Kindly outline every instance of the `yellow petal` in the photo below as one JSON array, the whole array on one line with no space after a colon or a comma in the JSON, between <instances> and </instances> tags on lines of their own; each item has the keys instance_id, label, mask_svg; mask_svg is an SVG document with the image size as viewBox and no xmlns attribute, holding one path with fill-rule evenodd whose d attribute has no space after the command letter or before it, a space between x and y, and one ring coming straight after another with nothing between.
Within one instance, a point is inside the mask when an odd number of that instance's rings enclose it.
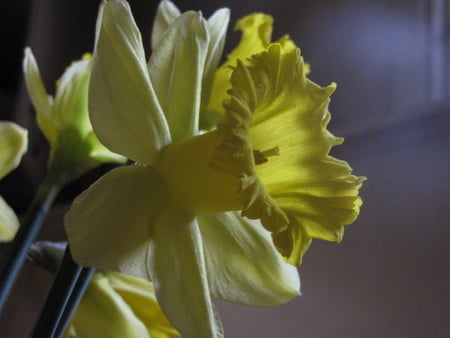
<instances>
[{"instance_id":1,"label":"yellow petal","mask_svg":"<svg viewBox=\"0 0 450 338\"><path fill-rule=\"evenodd\" d=\"M210 296L207 278L201 237L197 223L192 214L171 208L164 211L158 219L154 227L151 247L149 254L149 267L157 298L162 309L177 330L186 338L212 338L223 337L217 324Z\"/></svg>"},{"instance_id":2,"label":"yellow petal","mask_svg":"<svg viewBox=\"0 0 450 338\"><path fill-rule=\"evenodd\" d=\"M37 115L37 122L42 132L47 139L50 145L54 145L58 134L58 126L54 120L52 114L52 110L53 100L47 93L44 85L35 59L30 48L26 47L23 63L23 68L26 86Z\"/></svg>"},{"instance_id":3,"label":"yellow petal","mask_svg":"<svg viewBox=\"0 0 450 338\"><path fill-rule=\"evenodd\" d=\"M17 217L15 213L11 208L4 200L0 195L0 242L6 242L11 241L14 237L20 225Z\"/></svg>"},{"instance_id":4,"label":"yellow petal","mask_svg":"<svg viewBox=\"0 0 450 338\"><path fill-rule=\"evenodd\" d=\"M72 322L75 329L77 338L90 338L94 337L111 338L151 338L147 330L143 323L137 318L128 304L118 295L110 284L107 278L100 273L96 273L93 277L73 317Z\"/></svg>"},{"instance_id":5,"label":"yellow petal","mask_svg":"<svg viewBox=\"0 0 450 338\"><path fill-rule=\"evenodd\" d=\"M154 87L155 92L170 129L172 141L175 142L187 137L198 134L198 125L202 80L209 40L205 21L199 13L191 11L182 14L171 24L162 35L161 40L156 46L150 58L148 68L151 81Z\"/></svg>"},{"instance_id":6,"label":"yellow petal","mask_svg":"<svg viewBox=\"0 0 450 338\"><path fill-rule=\"evenodd\" d=\"M147 328L152 338L159 337L170 337L179 336L179 334L171 325L166 317L163 313L157 301L152 283L141 278L134 277L116 273L105 273L105 275L108 279L109 283L113 288L131 308L133 312Z\"/></svg>"},{"instance_id":7,"label":"yellow petal","mask_svg":"<svg viewBox=\"0 0 450 338\"><path fill-rule=\"evenodd\" d=\"M282 257L273 245L269 232L264 229L258 221L252 221L240 216L236 211L211 215L202 215L197 217L202 236L210 288L213 295L228 301L255 306L272 306L284 303L299 295L300 283L298 273L295 267L284 262Z\"/></svg>"},{"instance_id":8,"label":"yellow petal","mask_svg":"<svg viewBox=\"0 0 450 338\"><path fill-rule=\"evenodd\" d=\"M128 4L124 1L117 0L107 2L103 9L102 21L93 63L89 93L89 111L92 124L95 131L100 140L111 150L141 163L152 164L156 160L159 150L170 142L170 134L168 126L149 79L140 33L133 18Z\"/></svg>"},{"instance_id":9,"label":"yellow petal","mask_svg":"<svg viewBox=\"0 0 450 338\"><path fill-rule=\"evenodd\" d=\"M28 146L27 131L16 124L11 122L6 122L0 121L0 179L18 166L23 155L26 151Z\"/></svg>"},{"instance_id":10,"label":"yellow petal","mask_svg":"<svg viewBox=\"0 0 450 338\"><path fill-rule=\"evenodd\" d=\"M148 247L152 231L152 226L162 209L166 208L167 198L164 183L160 175L152 168L140 166L125 166L111 170L76 198L65 217L65 226L73 257L80 265L91 266L109 271L117 271L148 279L146 267Z\"/></svg>"}]
</instances>

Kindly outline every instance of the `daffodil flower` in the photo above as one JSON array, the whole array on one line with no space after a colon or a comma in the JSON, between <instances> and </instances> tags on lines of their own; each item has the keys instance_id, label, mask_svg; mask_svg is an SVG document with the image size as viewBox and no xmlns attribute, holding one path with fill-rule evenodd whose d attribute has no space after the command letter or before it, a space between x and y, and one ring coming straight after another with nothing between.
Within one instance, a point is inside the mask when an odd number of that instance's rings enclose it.
<instances>
[{"instance_id":1,"label":"daffodil flower","mask_svg":"<svg viewBox=\"0 0 450 338\"><path fill-rule=\"evenodd\" d=\"M270 43L270 26L260 26L267 18L258 14L243 19L241 28L244 32L241 45L236 49L232 71L228 75L217 73L209 101L222 100L221 117L218 128L199 135L198 122L204 66L209 43L208 28L197 14L190 12L179 15L166 28L146 66L139 34L127 6L119 1L106 6L97 47L90 104L94 127L100 138L112 149L136 161L139 165L118 169L105 176L77 199L66 217L66 226L75 257L81 262L143 276L154 280L157 295L164 310L183 335L204 337L219 336L207 290L225 299L253 304L272 304L286 300L276 278L275 282L260 281L264 273L254 265L263 266L271 260L278 264L284 287L296 284L274 251L267 233L262 231L259 221L270 232L278 249L290 263L298 264L312 237L340 241L344 224L351 223L357 216L361 202L357 194L363 179L352 175L348 163L329 157L330 148L342 142L325 129L329 119L328 102L335 85L323 88L309 81L298 49L287 36L275 43ZM225 252L228 259L234 254L231 268L223 269ZM128 186L127 198L113 193ZM255 38L261 44L241 49ZM258 264L252 264L250 257L262 258ZM107 239L99 238L102 232L110 234ZM186 304L197 303L194 312ZM185 285L190 285L189 292L182 292ZM246 286L264 285L256 290ZM119 85L128 79L129 87ZM244 269L247 273L244 281L241 273ZM132 224L132 228L124 227L124 223Z\"/></svg>"},{"instance_id":2,"label":"daffodil flower","mask_svg":"<svg viewBox=\"0 0 450 338\"><path fill-rule=\"evenodd\" d=\"M18 166L23 155L27 149L27 131L16 124L11 122L0 121L0 180ZM12 240L19 227L19 220L13 210L0 195L0 242L4 242Z\"/></svg>"},{"instance_id":3,"label":"daffodil flower","mask_svg":"<svg viewBox=\"0 0 450 338\"><path fill-rule=\"evenodd\" d=\"M61 78L57 81L55 97L48 95L42 80L37 63L30 48L26 48L23 63L23 68L27 89L37 114L37 123L50 145L49 170L65 175L69 179L73 179L101 163L110 162L124 163L125 158L113 153L103 146L93 132L88 113L88 89L91 67L91 57L88 53L80 60L73 62L65 71Z\"/></svg>"},{"instance_id":4,"label":"daffodil flower","mask_svg":"<svg viewBox=\"0 0 450 338\"><path fill-rule=\"evenodd\" d=\"M220 322L211 303L210 294L230 301L254 305L276 305L287 301L298 295L300 285L296 268L285 262L274 246L269 232L262 227L259 221L242 217L239 212L242 208L239 195L240 179L231 171L227 173L214 167L216 147L222 142L218 130L199 135L199 119L205 68L213 36L207 22L200 13L187 12L180 15L164 30L147 64L140 35L127 3L117 0L108 2L104 5L94 56L89 95L89 108L92 124L100 140L110 149L135 161L135 165L116 168L105 175L77 198L66 215L65 222L73 258L81 264L125 273L152 280L159 304L170 321L183 337L218 337L222 335Z\"/></svg>"},{"instance_id":5,"label":"daffodil flower","mask_svg":"<svg viewBox=\"0 0 450 338\"><path fill-rule=\"evenodd\" d=\"M93 337L112 338L162 338L178 336L178 332L172 327L162 312L156 299L152 283L143 279L114 272L96 272L90 282L71 320L71 324L64 337L89 338ZM30 257L33 262L45 268L51 272L55 272L62 259L66 243L36 242L30 250Z\"/></svg>"}]
</instances>

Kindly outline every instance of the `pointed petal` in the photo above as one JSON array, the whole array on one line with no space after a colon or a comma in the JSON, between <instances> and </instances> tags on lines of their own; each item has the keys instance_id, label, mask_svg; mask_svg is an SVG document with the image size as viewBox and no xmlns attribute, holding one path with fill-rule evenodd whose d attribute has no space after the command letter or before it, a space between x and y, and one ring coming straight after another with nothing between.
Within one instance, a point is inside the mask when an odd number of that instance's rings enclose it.
<instances>
[{"instance_id":1,"label":"pointed petal","mask_svg":"<svg viewBox=\"0 0 450 338\"><path fill-rule=\"evenodd\" d=\"M148 68L151 80L154 85L155 91L169 125L173 141L177 141L198 133L198 124L202 79L207 49L209 40L205 22L200 13L190 11L182 14L170 25L155 48L149 62Z\"/></svg>"},{"instance_id":2,"label":"pointed petal","mask_svg":"<svg viewBox=\"0 0 450 338\"><path fill-rule=\"evenodd\" d=\"M92 279L73 317L72 321L78 338L88 338L95 337L114 338L118 337L129 338L149 338L150 336L145 326L135 315L129 306L114 290L109 283L107 278L102 273L96 273Z\"/></svg>"},{"instance_id":3,"label":"pointed petal","mask_svg":"<svg viewBox=\"0 0 450 338\"><path fill-rule=\"evenodd\" d=\"M144 279L117 273L107 273L106 275L110 284L114 289L131 308L135 314L147 328L150 333L151 337L170 337L179 336L179 334L171 325L161 309L157 301L152 283Z\"/></svg>"},{"instance_id":4,"label":"pointed petal","mask_svg":"<svg viewBox=\"0 0 450 338\"><path fill-rule=\"evenodd\" d=\"M14 123L0 121L0 179L18 166L23 155L26 151L28 146L27 131L21 127Z\"/></svg>"},{"instance_id":5,"label":"pointed petal","mask_svg":"<svg viewBox=\"0 0 450 338\"><path fill-rule=\"evenodd\" d=\"M300 283L298 273L295 267L285 262L274 246L269 232L263 229L260 223L240 216L236 211L198 217L198 221L203 240L208 277L212 294L227 301L256 306L272 306L284 303L299 295Z\"/></svg>"},{"instance_id":6,"label":"pointed petal","mask_svg":"<svg viewBox=\"0 0 450 338\"><path fill-rule=\"evenodd\" d=\"M57 129L58 127L53 120L52 111L53 100L47 93L44 85L35 59L30 48L26 47L25 50L23 65L24 76L27 89L29 95L37 114L37 122L42 132L52 146L55 144L57 136Z\"/></svg>"},{"instance_id":7,"label":"pointed petal","mask_svg":"<svg viewBox=\"0 0 450 338\"><path fill-rule=\"evenodd\" d=\"M145 267L149 242L151 235L151 226L167 202L165 187L161 176L152 168L140 166L125 166L111 170L76 198L65 217L65 226L73 257L80 265L91 266L105 270L117 271L148 279Z\"/></svg>"},{"instance_id":8,"label":"pointed petal","mask_svg":"<svg viewBox=\"0 0 450 338\"><path fill-rule=\"evenodd\" d=\"M213 86L214 80L218 65L222 57L230 15L230 12L228 8L223 8L216 11L207 21L210 38L210 42L208 48L208 52L205 65L205 69L203 78L202 93L202 107L199 124L201 129L208 130L212 128L216 122L213 116L207 113L204 108L210 100L211 91Z\"/></svg>"},{"instance_id":9,"label":"pointed petal","mask_svg":"<svg viewBox=\"0 0 450 338\"><path fill-rule=\"evenodd\" d=\"M19 221L15 213L10 206L6 203L4 199L0 195L0 242L6 242L11 241L14 237L19 227Z\"/></svg>"},{"instance_id":10,"label":"pointed petal","mask_svg":"<svg viewBox=\"0 0 450 338\"><path fill-rule=\"evenodd\" d=\"M54 120L61 130L74 130L82 136L84 136L92 130L92 127L89 120L88 109L88 90L91 67L90 55L86 55L83 59L74 62L67 68L57 84L57 88L52 113Z\"/></svg>"},{"instance_id":11,"label":"pointed petal","mask_svg":"<svg viewBox=\"0 0 450 338\"><path fill-rule=\"evenodd\" d=\"M92 125L99 139L111 150L139 162L146 164L153 164L160 149L170 142L170 133L165 119L156 97L148 76L143 47L140 33L133 18L128 4L124 1L116 0L107 2L104 7L100 32L94 57L89 94L89 108Z\"/></svg>"},{"instance_id":12,"label":"pointed petal","mask_svg":"<svg viewBox=\"0 0 450 338\"><path fill-rule=\"evenodd\" d=\"M106 1L102 1L99 5L99 8L96 20L95 30L95 34L94 49L95 50L97 46L98 40L99 37L102 24L103 14L104 7L106 3Z\"/></svg>"},{"instance_id":13,"label":"pointed petal","mask_svg":"<svg viewBox=\"0 0 450 338\"><path fill-rule=\"evenodd\" d=\"M166 0L162 0L159 5L156 14L153 24L151 36L151 47L154 52L156 46L160 41L162 36L165 31L169 26L177 17L181 15L179 9L170 1Z\"/></svg>"},{"instance_id":14,"label":"pointed petal","mask_svg":"<svg viewBox=\"0 0 450 338\"><path fill-rule=\"evenodd\" d=\"M149 267L157 298L161 307L169 319L184 338L203 338L220 337L222 333L218 332L213 309L210 298L203 254L202 240L196 220L189 214L178 210L168 209L161 214L154 227L152 242L149 259Z\"/></svg>"}]
</instances>

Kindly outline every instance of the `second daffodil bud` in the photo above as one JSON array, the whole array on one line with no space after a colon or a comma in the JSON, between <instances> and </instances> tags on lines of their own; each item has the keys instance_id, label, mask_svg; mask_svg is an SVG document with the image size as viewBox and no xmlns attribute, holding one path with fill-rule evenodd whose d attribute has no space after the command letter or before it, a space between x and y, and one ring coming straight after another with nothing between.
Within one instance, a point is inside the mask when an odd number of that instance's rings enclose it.
<instances>
[{"instance_id":1,"label":"second daffodil bud","mask_svg":"<svg viewBox=\"0 0 450 338\"><path fill-rule=\"evenodd\" d=\"M54 97L48 94L43 83L36 60L30 48L26 48L23 63L23 68L27 89L36 112L38 125L50 145L49 170L59 175L64 175L67 180L73 179L101 163L110 162L124 162L125 158L110 151L102 145L94 133L89 119L88 108L88 91L92 64L90 55L86 54L79 60L73 62L65 71L56 84L56 92Z\"/></svg>"}]
</instances>

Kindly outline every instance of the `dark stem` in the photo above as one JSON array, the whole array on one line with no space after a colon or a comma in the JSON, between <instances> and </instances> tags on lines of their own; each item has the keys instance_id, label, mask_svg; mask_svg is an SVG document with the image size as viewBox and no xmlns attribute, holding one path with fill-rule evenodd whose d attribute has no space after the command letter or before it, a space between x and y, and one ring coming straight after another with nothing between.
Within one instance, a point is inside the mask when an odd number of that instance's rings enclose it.
<instances>
[{"instance_id":1,"label":"dark stem","mask_svg":"<svg viewBox=\"0 0 450 338\"><path fill-rule=\"evenodd\" d=\"M83 296L95 271L95 268L91 268L83 267L81 272L64 309L58 324L54 333L54 338L62 337L65 332L76 309L78 304Z\"/></svg>"},{"instance_id":2,"label":"dark stem","mask_svg":"<svg viewBox=\"0 0 450 338\"><path fill-rule=\"evenodd\" d=\"M14 284L24 263L29 248L35 239L47 215L49 210L63 183L59 176L52 175L48 175L41 184L36 194L12 243L2 261L0 273L0 314L1 314Z\"/></svg>"},{"instance_id":3,"label":"dark stem","mask_svg":"<svg viewBox=\"0 0 450 338\"><path fill-rule=\"evenodd\" d=\"M78 264L74 262L71 255L69 246L67 246L61 263L55 277L51 288L34 328L31 338L54 337L55 332L61 318L62 318L64 310L74 289L82 270L82 269Z\"/></svg>"}]
</instances>

